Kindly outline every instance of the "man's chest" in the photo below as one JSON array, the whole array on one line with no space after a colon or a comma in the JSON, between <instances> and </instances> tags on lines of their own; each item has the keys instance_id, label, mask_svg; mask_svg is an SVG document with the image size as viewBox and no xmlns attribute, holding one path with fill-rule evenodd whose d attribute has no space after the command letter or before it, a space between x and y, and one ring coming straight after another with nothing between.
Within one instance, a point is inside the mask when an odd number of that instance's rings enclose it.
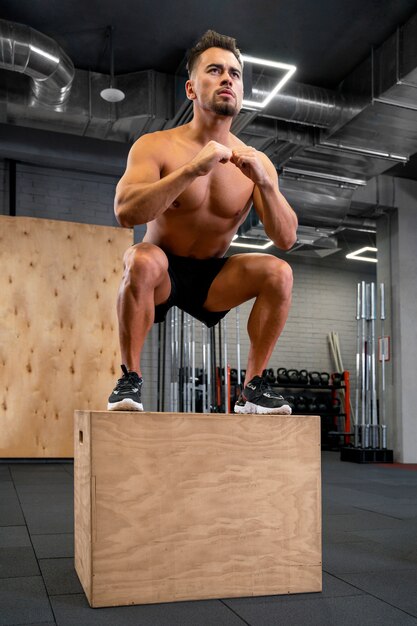
<instances>
[{"instance_id":1,"label":"man's chest","mask_svg":"<svg viewBox=\"0 0 417 626\"><path fill-rule=\"evenodd\" d=\"M254 186L253 182L241 172L231 163L218 163L209 174L195 178L190 184L176 199L170 208L180 211L189 211L206 209L211 213L226 217L232 217L246 210L248 204L251 200ZM168 159L162 176L165 176L185 164L176 159Z\"/></svg>"}]
</instances>

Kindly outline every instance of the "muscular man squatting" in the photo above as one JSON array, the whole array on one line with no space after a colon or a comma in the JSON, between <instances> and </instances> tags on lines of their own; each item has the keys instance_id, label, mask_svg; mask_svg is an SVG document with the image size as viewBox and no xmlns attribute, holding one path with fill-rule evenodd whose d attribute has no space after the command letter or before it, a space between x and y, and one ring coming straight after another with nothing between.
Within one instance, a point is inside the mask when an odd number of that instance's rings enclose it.
<instances>
[{"instance_id":1,"label":"muscular man squatting","mask_svg":"<svg viewBox=\"0 0 417 626\"><path fill-rule=\"evenodd\" d=\"M291 301L292 271L286 262L268 254L248 253L224 257L233 237L253 204L268 237L281 249L288 250L296 241L297 216L279 190L276 169L266 155L246 145L230 132L231 123L241 108L243 95L242 62L234 39L209 30L190 52L187 67L190 79L186 82L186 95L193 103L194 116L191 122L179 127L142 136L131 148L125 173L116 187L115 212L120 225L127 227L147 223L147 230L143 242L129 248L124 255L124 272L117 303L123 374L109 398L108 410L142 410L140 354L146 337L154 322L162 322L169 308L175 305L212 327L231 309L255 297L247 325L250 344L244 389L234 408L237 413L292 413L288 403L262 380L261 376L286 321Z\"/></svg>"}]
</instances>

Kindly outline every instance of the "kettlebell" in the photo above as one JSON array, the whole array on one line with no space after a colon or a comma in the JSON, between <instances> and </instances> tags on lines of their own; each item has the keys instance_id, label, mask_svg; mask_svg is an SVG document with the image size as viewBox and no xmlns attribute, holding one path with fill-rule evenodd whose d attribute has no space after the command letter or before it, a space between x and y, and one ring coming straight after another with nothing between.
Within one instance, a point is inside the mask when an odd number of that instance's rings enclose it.
<instances>
[{"instance_id":1,"label":"kettlebell","mask_svg":"<svg viewBox=\"0 0 417 626\"><path fill-rule=\"evenodd\" d=\"M289 381L287 372L286 368L281 368L277 369L277 381L282 384L288 384Z\"/></svg>"},{"instance_id":2,"label":"kettlebell","mask_svg":"<svg viewBox=\"0 0 417 626\"><path fill-rule=\"evenodd\" d=\"M269 384L273 384L277 381L276 380L273 368L269 368L266 373L266 380Z\"/></svg>"},{"instance_id":3,"label":"kettlebell","mask_svg":"<svg viewBox=\"0 0 417 626\"><path fill-rule=\"evenodd\" d=\"M320 386L320 376L319 372L315 371L309 373L310 384L313 386Z\"/></svg>"},{"instance_id":4,"label":"kettlebell","mask_svg":"<svg viewBox=\"0 0 417 626\"><path fill-rule=\"evenodd\" d=\"M298 384L299 380L299 374L298 370L294 369L289 369L291 370L287 370L287 375L290 383Z\"/></svg>"},{"instance_id":5,"label":"kettlebell","mask_svg":"<svg viewBox=\"0 0 417 626\"><path fill-rule=\"evenodd\" d=\"M329 384L330 374L326 372L322 372L321 374L320 372L320 380L321 386L328 386Z\"/></svg>"},{"instance_id":6,"label":"kettlebell","mask_svg":"<svg viewBox=\"0 0 417 626\"><path fill-rule=\"evenodd\" d=\"M299 382L300 384L307 385L308 383L308 374L307 370L303 369L299 371Z\"/></svg>"}]
</instances>

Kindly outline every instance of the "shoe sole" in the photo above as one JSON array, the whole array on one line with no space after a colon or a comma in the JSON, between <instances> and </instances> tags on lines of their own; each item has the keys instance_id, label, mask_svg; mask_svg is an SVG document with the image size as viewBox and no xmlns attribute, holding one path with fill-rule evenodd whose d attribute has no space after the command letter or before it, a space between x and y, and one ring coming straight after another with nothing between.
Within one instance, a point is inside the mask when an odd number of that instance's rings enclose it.
<instances>
[{"instance_id":1,"label":"shoe sole","mask_svg":"<svg viewBox=\"0 0 417 626\"><path fill-rule=\"evenodd\" d=\"M107 407L107 411L143 411L143 405L129 398L124 399L117 402L113 403L108 402Z\"/></svg>"},{"instance_id":2,"label":"shoe sole","mask_svg":"<svg viewBox=\"0 0 417 626\"><path fill-rule=\"evenodd\" d=\"M270 414L291 415L292 413L291 407L288 405L282 405L281 407L273 408L265 407L255 404L247 402L242 406L235 404L234 409L234 413L245 414Z\"/></svg>"}]
</instances>

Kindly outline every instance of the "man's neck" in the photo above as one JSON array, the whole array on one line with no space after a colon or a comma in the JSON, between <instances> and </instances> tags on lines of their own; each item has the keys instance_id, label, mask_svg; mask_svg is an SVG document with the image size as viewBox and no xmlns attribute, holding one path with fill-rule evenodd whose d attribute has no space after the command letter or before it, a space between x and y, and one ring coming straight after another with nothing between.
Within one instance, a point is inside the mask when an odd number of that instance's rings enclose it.
<instances>
[{"instance_id":1,"label":"man's neck","mask_svg":"<svg viewBox=\"0 0 417 626\"><path fill-rule=\"evenodd\" d=\"M194 116L192 120L189 124L189 128L195 140L204 145L212 140L222 144L227 145L230 134L230 129L233 121L233 117L220 116L212 114L208 115L202 115L200 111L194 111Z\"/></svg>"}]
</instances>

